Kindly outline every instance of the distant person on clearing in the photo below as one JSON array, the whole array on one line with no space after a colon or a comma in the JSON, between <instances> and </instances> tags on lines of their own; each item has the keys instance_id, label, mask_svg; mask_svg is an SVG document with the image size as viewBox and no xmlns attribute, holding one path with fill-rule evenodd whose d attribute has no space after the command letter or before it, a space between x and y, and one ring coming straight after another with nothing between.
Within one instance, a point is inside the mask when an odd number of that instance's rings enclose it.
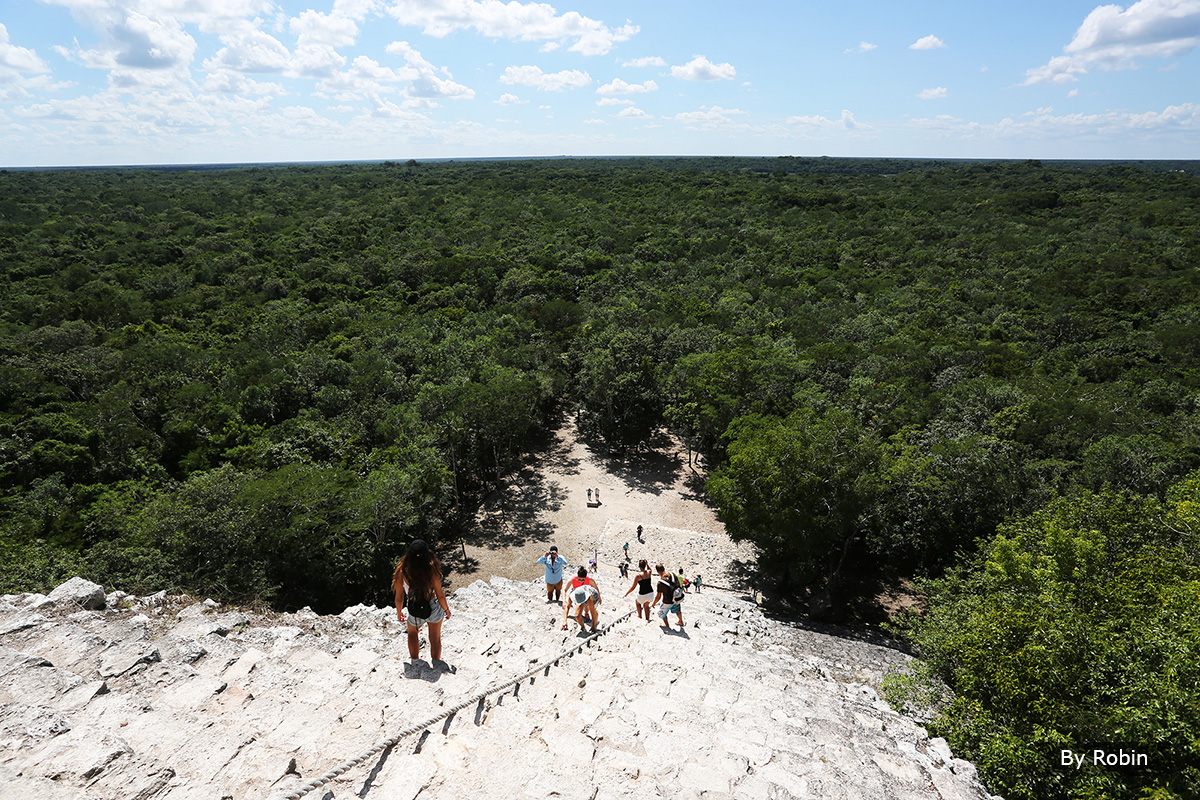
<instances>
[{"instance_id":1,"label":"distant person on clearing","mask_svg":"<svg viewBox=\"0 0 1200 800\"><path fill-rule=\"evenodd\" d=\"M564 570L568 565L565 560L559 557L557 547L552 545L544 556L539 558L535 563L545 566L545 581L547 588L548 602L560 602Z\"/></svg>"}]
</instances>

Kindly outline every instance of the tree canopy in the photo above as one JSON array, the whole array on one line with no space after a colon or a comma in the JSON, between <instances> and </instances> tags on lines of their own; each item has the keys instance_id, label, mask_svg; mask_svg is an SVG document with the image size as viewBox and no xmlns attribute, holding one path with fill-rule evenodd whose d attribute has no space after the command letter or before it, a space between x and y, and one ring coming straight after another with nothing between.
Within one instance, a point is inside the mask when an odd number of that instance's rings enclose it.
<instances>
[{"instance_id":1,"label":"tree canopy","mask_svg":"<svg viewBox=\"0 0 1200 800\"><path fill-rule=\"evenodd\" d=\"M0 173L0 523L5 589L42 585L74 569L137 586L159 582L280 603L334 607L386 588L387 566L411 537L444 538L464 523L466 509L500 481L530 437L563 410L576 411L583 431L615 447L636 447L667 425L712 467L711 491L735 535L757 541L777 557L762 565L802 586L831 588L840 574L883 565L902 574L935 574L991 536L1003 519L1075 490L1119 489L1152 494L1199 466L1198 182L1192 164L1051 164L782 158L551 160L195 170L11 171Z\"/></svg>"}]
</instances>

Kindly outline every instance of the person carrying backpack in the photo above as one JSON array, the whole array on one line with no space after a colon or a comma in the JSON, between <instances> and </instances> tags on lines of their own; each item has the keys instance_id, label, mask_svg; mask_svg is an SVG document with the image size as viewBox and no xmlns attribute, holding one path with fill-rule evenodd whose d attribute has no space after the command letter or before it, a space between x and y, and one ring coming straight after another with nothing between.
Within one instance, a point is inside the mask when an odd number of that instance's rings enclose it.
<instances>
[{"instance_id":1,"label":"person carrying backpack","mask_svg":"<svg viewBox=\"0 0 1200 800\"><path fill-rule=\"evenodd\" d=\"M657 614L662 621L661 627L670 631L668 616L671 612L676 614L679 627L683 630L684 622L682 615L681 606L684 596L683 588L670 573L666 571L662 564L657 564L655 569L659 579L656 596L652 606L662 605Z\"/></svg>"},{"instance_id":2,"label":"person carrying backpack","mask_svg":"<svg viewBox=\"0 0 1200 800\"><path fill-rule=\"evenodd\" d=\"M566 630L571 608L575 607L575 619L581 630L584 629L585 619L590 625L590 632L596 632L598 623L598 606L602 602L597 584L588 574L585 567L579 567L577 576L570 581L567 588L567 599L564 609L564 615L562 629Z\"/></svg>"},{"instance_id":3,"label":"person carrying backpack","mask_svg":"<svg viewBox=\"0 0 1200 800\"><path fill-rule=\"evenodd\" d=\"M451 611L443 591L441 564L437 556L430 551L425 541L417 539L411 542L404 557L399 562L394 572L392 583L398 620L406 623L408 651L412 660L416 661L419 656L419 628L423 625L428 625L431 661L441 661L441 624L450 618Z\"/></svg>"}]
</instances>

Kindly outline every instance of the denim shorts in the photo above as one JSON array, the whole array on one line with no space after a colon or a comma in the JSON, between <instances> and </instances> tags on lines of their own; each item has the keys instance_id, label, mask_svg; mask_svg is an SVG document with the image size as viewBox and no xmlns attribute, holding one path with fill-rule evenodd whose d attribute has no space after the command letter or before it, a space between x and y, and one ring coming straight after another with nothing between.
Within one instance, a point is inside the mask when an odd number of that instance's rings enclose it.
<instances>
[{"instance_id":1,"label":"denim shorts","mask_svg":"<svg viewBox=\"0 0 1200 800\"><path fill-rule=\"evenodd\" d=\"M680 604L676 603L670 605L663 603L658 612L658 617L665 619L669 613L681 614L681 609Z\"/></svg>"},{"instance_id":2,"label":"denim shorts","mask_svg":"<svg viewBox=\"0 0 1200 800\"><path fill-rule=\"evenodd\" d=\"M431 604L431 612L428 618L415 617L405 608L406 623L418 628L427 623L437 623L442 622L445 618L445 613L441 606L434 600Z\"/></svg>"}]
</instances>

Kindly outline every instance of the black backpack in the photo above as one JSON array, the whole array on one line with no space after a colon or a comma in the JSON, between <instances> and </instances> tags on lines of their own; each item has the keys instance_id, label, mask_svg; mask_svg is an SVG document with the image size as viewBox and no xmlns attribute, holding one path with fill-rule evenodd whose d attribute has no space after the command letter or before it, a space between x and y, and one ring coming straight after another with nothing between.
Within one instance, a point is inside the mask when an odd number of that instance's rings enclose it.
<instances>
[{"instance_id":1,"label":"black backpack","mask_svg":"<svg viewBox=\"0 0 1200 800\"><path fill-rule=\"evenodd\" d=\"M422 599L410 594L406 599L407 610L414 618L423 619L427 619L431 616L432 610L432 604L428 596Z\"/></svg>"},{"instance_id":2,"label":"black backpack","mask_svg":"<svg viewBox=\"0 0 1200 800\"><path fill-rule=\"evenodd\" d=\"M677 576L668 573L668 582L673 588L671 604L677 604L682 602L687 594Z\"/></svg>"}]
</instances>

